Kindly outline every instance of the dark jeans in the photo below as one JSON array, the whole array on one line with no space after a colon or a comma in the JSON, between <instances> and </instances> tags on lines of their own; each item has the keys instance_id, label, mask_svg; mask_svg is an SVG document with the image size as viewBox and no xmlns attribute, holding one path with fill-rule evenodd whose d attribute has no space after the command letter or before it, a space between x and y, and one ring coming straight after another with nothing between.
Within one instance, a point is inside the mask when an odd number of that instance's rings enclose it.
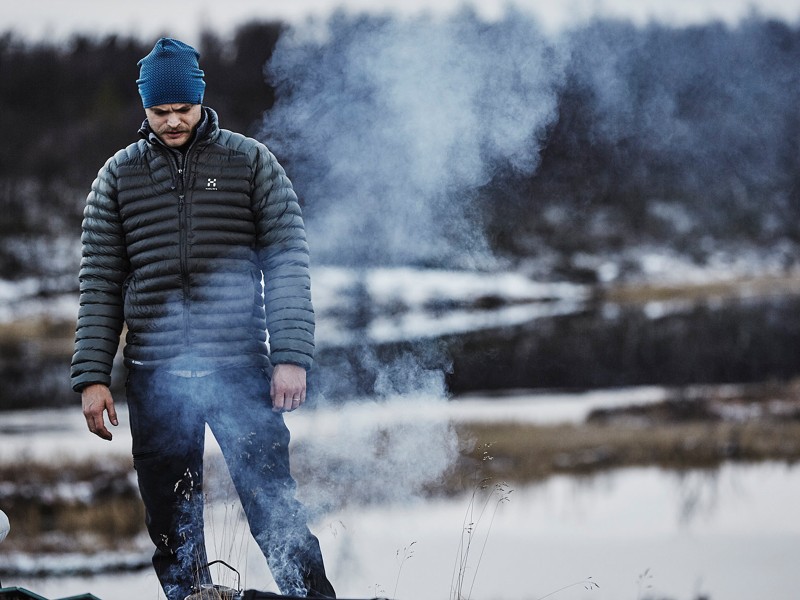
<instances>
[{"instance_id":1,"label":"dark jeans","mask_svg":"<svg viewBox=\"0 0 800 600\"><path fill-rule=\"evenodd\" d=\"M289 433L282 415L272 412L269 397L269 382L263 369L255 368L226 369L201 377L181 377L163 371L133 368L129 371L127 389L133 444L134 464L145 509L147 529L156 549L152 559L155 571L169 600L184 600L194 584L211 583L203 531L203 460L205 425L209 425L220 446L249 524L250 531L264 554L274 578L283 594L300 596L320 594L335 597L334 591L326 576L318 540L308 529L304 506L295 499L296 484L289 471Z\"/></svg>"}]
</instances>

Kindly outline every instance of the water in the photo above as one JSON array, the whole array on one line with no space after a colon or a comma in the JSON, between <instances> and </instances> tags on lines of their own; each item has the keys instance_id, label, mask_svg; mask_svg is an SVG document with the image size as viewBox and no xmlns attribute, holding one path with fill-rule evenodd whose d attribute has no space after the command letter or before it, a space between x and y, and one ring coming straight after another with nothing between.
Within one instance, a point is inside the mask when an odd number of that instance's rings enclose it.
<instances>
[{"instance_id":1,"label":"water","mask_svg":"<svg viewBox=\"0 0 800 600\"><path fill-rule=\"evenodd\" d=\"M770 286L743 283L728 290L725 295L619 305L596 297L587 286L568 284L540 284L514 273L483 274L401 269L360 272L323 267L314 273L315 301L319 321L316 366L309 376L309 397L346 401L354 393L375 394L376 383L400 356L413 356L419 368L444 374L448 390L456 393L514 388L556 388L589 389L651 385L679 385L757 382L792 379L800 374L796 349L800 343L800 292L794 279ZM71 294L44 302L17 286L0 286L0 326L16 322L21 331L0 340L0 409L69 405L78 400L67 384L77 297ZM125 375L120 367L113 375L117 386Z\"/></svg>"},{"instance_id":2,"label":"water","mask_svg":"<svg viewBox=\"0 0 800 600\"><path fill-rule=\"evenodd\" d=\"M475 579L473 598L536 598L590 576L602 587L589 594L581 586L559 595L563 598L637 599L636 578L649 567L656 597L691 598L702 591L717 599L792 598L794 586L793 574L800 557L800 523L796 501L800 492L800 469L769 464L754 466L728 465L714 473L691 473L681 477L654 469L629 469L583 480L570 477L555 477L543 484L513 491L510 502L501 505L491 526L486 516L476 529L476 541L465 579ZM349 554L342 562L342 549L333 554L334 572L352 593L364 593L375 579L392 593L398 566L396 551L415 541L416 554L404 567L397 589L397 597L448 598L452 571L467 499L461 498L413 506L346 511L333 517L346 525L348 540L340 542L333 548L346 547ZM482 561L477 560L485 534L489 534Z\"/></svg>"},{"instance_id":3,"label":"water","mask_svg":"<svg viewBox=\"0 0 800 600\"><path fill-rule=\"evenodd\" d=\"M731 600L794 598L796 565L800 563L800 522L796 500L800 497L800 468L773 463L754 465L729 464L714 472L691 472L680 476L652 468L628 469L588 478L554 477L544 483L513 490L509 502L500 504L492 521L488 511L475 527L464 577L464 592L477 599L534 599L589 577L601 587L588 591L578 584L555 595L561 599L633 600L646 592L657 598L693 599L705 593L709 598ZM320 538L331 576L341 597L369 597L382 594L400 598L450 598L454 567L469 497L419 501L405 505L348 508L326 516L313 526ZM108 600L137 600L161 597L150 570L131 574L104 575L88 578L41 579L7 582L53 598L88 591ZM276 590L252 541L236 540L233 560L243 572L245 586L266 590Z\"/></svg>"},{"instance_id":4,"label":"water","mask_svg":"<svg viewBox=\"0 0 800 600\"><path fill-rule=\"evenodd\" d=\"M391 424L406 435L422 431L417 453L395 448L377 481L399 466L410 471L425 469L441 425L451 420L467 421L582 422L592 408L659 402L668 395L662 385L708 382L781 380L797 376L798 295L644 309L589 303L577 288L550 294L561 299L554 303L534 301L542 292L525 286L519 297L504 287L500 307L460 312L455 322L429 300L443 295L439 288L420 299L386 292L386 282L366 280L372 298L389 308L354 325L346 314L337 320L337 306L320 305L328 331L322 328L320 364L350 389L354 382L337 369L349 342L341 334L357 326L379 353L397 354L405 339L426 332L443 341L453 356L453 372L447 382L451 389L466 390L541 386L603 388L576 394L538 392L494 397L471 395L454 402L423 396L376 402L331 394L332 402L287 417L296 444L316 440L330 456L335 444L344 468L374 440L359 435ZM478 519L463 577L464 593L481 600L536 599L566 587L552 598L625 600L645 597L693 600L704 594L711 599L795 598L792 577L800 560L800 467L774 463L730 464L714 471L677 474L653 468L619 470L592 477L553 477L540 484L516 488L494 515ZM469 496L423 500L411 494L389 503L385 499L367 506L349 505L321 514L312 526L322 542L330 573L341 597L450 598ZM70 409L54 408L0 413L0 460L129 456L130 440L124 403L114 441L108 444L88 433L75 395ZM4 342L0 351L0 369L9 406L64 405L70 340L43 336ZM84 577L4 577L2 582L56 598L90 591L104 600L158 599L162 596L151 570ZM275 590L265 565L238 518L238 507L230 501L218 501L208 510L210 556L227 560L242 569L245 587ZM493 306L487 291L471 280L460 284L452 302L459 306ZM98 559L82 556L55 558L32 556L56 567L74 563L92 564ZM345 290L327 300L347 298L352 281L332 273L327 287ZM147 560L149 542L143 542L133 563ZM585 590L588 576L601 587ZM11 559L0 546L0 562ZM209 453L216 453L213 438L209 437ZM414 355L420 355L420 343L413 342Z\"/></svg>"},{"instance_id":5,"label":"water","mask_svg":"<svg viewBox=\"0 0 800 600\"><path fill-rule=\"evenodd\" d=\"M540 484L517 487L498 505L498 496L490 496L486 514L466 519L475 523L463 578L465 595L481 600L534 599L589 577L601 587L589 591L580 582L553 596L561 599L630 600L645 596L692 600L704 594L713 599L737 600L794 598L796 565L800 563L800 467L768 462L756 464L729 463L714 471L693 471L682 474L651 468L624 469L590 477L555 476ZM432 499L407 498L400 502L345 507L320 516L312 525L323 546L329 571L341 597L450 598L455 564L470 496ZM38 459L70 451L76 458L96 453L125 454L130 450L124 410L114 443L106 443L85 432L79 409L4 414L5 433L0 438L0 458L7 460L28 447ZM49 598L90 592L105 600L134 600L162 598L150 569L132 573L53 578L29 577L4 578L3 584L24 587ZM220 500L207 511L210 557L226 559L242 571L244 587L275 591L263 560L238 519L238 506ZM587 409L629 400L655 402L664 391L657 388L635 388L613 392L520 397L500 401L501 411L531 422L579 421ZM379 424L411 422L416 411L389 402L344 409L294 414L288 417L297 442L316 434L328 439L348 424L363 428ZM475 401L442 403L425 415L428 420L483 419L492 411L491 402ZM234 581L223 578L219 582L230 586Z\"/></svg>"}]
</instances>

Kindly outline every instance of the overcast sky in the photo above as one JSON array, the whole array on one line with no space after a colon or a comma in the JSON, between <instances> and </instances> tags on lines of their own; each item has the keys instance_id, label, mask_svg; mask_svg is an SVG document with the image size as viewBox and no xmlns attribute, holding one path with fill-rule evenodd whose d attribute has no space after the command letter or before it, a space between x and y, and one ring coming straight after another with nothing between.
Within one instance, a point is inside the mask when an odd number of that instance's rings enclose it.
<instances>
[{"instance_id":1,"label":"overcast sky","mask_svg":"<svg viewBox=\"0 0 800 600\"><path fill-rule=\"evenodd\" d=\"M4 6L0 27L31 39L62 39L76 32L104 35L113 32L151 38L163 34L181 38L190 43L197 43L199 30L207 28L225 36L239 24L253 19L282 20L298 23L312 16L324 18L338 7L351 11L392 11L403 14L418 14L425 11L436 14L446 13L466 3L473 5L481 13L492 19L502 13L509 0L480 0L476 2L460 0L193 0L13 0ZM537 15L545 26L556 28L597 15L626 17L640 23L653 19L680 25L718 19L732 24L755 9L761 15L797 22L800 15L800 0L561 0L511 0L519 8Z\"/></svg>"}]
</instances>

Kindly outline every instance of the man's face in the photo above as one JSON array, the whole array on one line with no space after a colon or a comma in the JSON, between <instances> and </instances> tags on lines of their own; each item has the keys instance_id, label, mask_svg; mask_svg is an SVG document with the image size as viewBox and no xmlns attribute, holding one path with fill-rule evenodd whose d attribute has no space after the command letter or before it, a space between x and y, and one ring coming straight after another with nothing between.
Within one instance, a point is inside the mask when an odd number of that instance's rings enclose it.
<instances>
[{"instance_id":1,"label":"man's face","mask_svg":"<svg viewBox=\"0 0 800 600\"><path fill-rule=\"evenodd\" d=\"M178 148L188 143L196 126L200 122L202 114L201 104L193 104L184 103L180 104L167 104L154 106L144 109L150 126L163 143L169 147Z\"/></svg>"}]
</instances>

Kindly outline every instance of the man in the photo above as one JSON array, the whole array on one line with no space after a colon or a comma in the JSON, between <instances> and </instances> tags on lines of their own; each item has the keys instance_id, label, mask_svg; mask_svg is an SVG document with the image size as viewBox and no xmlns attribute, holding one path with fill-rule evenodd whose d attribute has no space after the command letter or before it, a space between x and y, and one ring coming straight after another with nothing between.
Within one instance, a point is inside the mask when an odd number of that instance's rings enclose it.
<instances>
[{"instance_id":1,"label":"man","mask_svg":"<svg viewBox=\"0 0 800 600\"><path fill-rule=\"evenodd\" d=\"M306 400L306 371L311 367L314 344L314 315L310 297L308 250L302 217L293 187L275 157L258 141L219 128L216 113L202 104L205 85L197 51L180 41L163 37L140 63L138 86L147 117L138 133L142 139L113 155L100 171L87 198L83 224L79 314L71 375L73 389L80 392L89 431L111 441L105 417L116 427L118 421L109 387L112 364L124 323L127 327L124 357L128 372L126 390L133 441L133 455L149 533L156 547L152 561L168 600L182 600L201 584L210 582L203 535L202 457L205 424L211 428L221 448L253 534L283 594L301 596L336 597L325 572L317 538L308 529L303 507L295 498L295 483L289 472L288 433L282 413L296 409Z\"/></svg>"}]
</instances>

